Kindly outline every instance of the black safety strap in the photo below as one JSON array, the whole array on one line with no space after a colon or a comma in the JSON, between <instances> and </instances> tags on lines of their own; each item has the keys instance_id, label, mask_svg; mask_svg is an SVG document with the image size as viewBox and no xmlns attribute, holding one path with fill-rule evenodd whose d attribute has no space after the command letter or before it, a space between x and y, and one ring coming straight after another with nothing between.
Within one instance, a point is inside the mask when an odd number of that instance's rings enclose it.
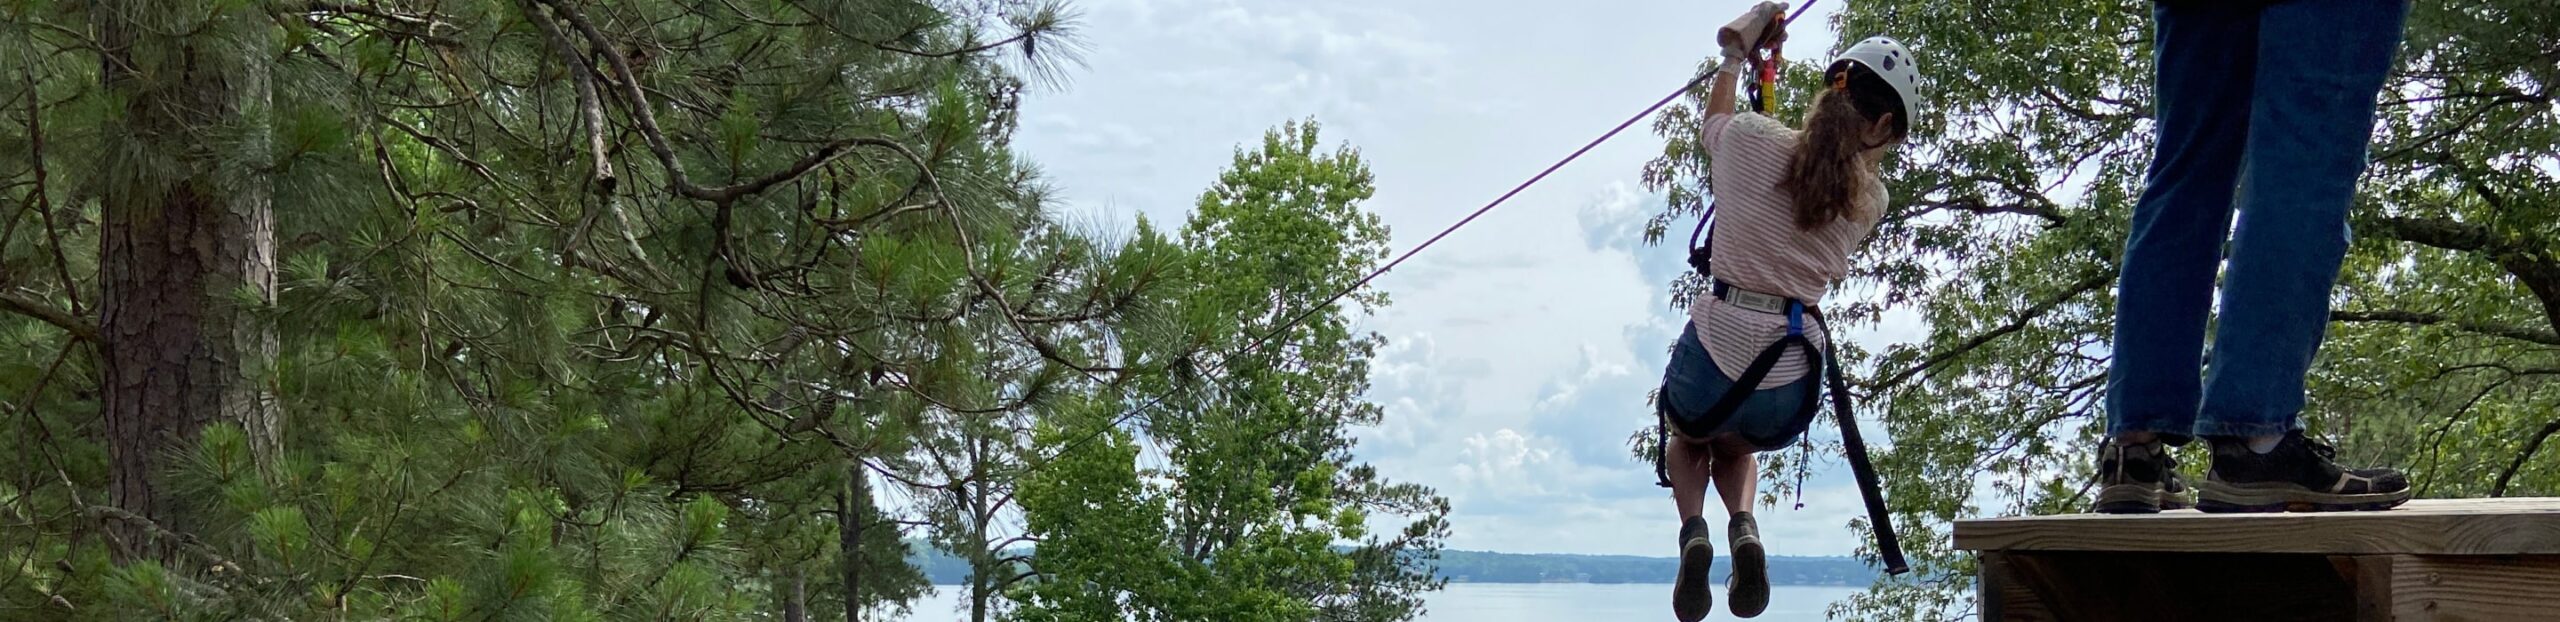
<instances>
[{"instance_id":1,"label":"black safety strap","mask_svg":"<svg viewBox=\"0 0 2560 622\"><path fill-rule=\"evenodd\" d=\"M1897 575L1909 572L1909 566L1899 545L1889 509L1882 494L1879 478L1871 462L1854 415L1845 375L1841 369L1834 349L1834 356L1824 356L1824 374L1828 379L1834 411L1842 437L1843 446L1867 510L1871 528L1887 574ZM1831 330L1819 309L1807 304L1807 311L1821 327L1829 346Z\"/></svg>"}]
</instances>

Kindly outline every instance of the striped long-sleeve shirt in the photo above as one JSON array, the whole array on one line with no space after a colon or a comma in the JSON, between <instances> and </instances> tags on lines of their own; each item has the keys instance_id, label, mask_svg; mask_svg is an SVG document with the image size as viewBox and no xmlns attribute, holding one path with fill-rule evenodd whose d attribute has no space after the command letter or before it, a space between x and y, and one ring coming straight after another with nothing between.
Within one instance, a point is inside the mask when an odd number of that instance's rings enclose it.
<instances>
[{"instance_id":1,"label":"striped long-sleeve shirt","mask_svg":"<svg viewBox=\"0 0 2560 622\"><path fill-rule=\"evenodd\" d=\"M1856 208L1852 216L1808 231L1797 228L1792 197L1778 187L1797 142L1798 132L1769 117L1747 112L1709 116L1704 125L1704 146L1710 158L1709 177L1717 208L1713 229L1715 277L1737 287L1819 303L1830 285L1846 277L1848 257L1873 228L1887 201L1883 183L1871 173L1855 196ZM1709 354L1723 372L1736 379L1759 353L1786 333L1785 316L1729 306L1703 291L1690 307L1691 320ZM1804 377L1811 369L1801 352L1790 350L1762 382L1762 388L1779 387ZM1826 342L1820 329L1807 318L1804 329L1817 346Z\"/></svg>"}]
</instances>

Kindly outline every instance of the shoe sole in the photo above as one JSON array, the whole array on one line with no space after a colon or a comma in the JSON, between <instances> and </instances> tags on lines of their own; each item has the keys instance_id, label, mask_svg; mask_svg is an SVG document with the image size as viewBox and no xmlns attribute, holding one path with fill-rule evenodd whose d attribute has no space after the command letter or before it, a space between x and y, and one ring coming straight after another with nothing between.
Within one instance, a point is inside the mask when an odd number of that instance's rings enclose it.
<instances>
[{"instance_id":1,"label":"shoe sole","mask_svg":"<svg viewBox=\"0 0 2560 622\"><path fill-rule=\"evenodd\" d=\"M1756 536L1746 536L1735 543L1732 558L1734 567L1729 579L1727 596L1733 615L1743 618L1752 618L1764 612L1769 602L1770 592L1766 569L1765 550Z\"/></svg>"},{"instance_id":2,"label":"shoe sole","mask_svg":"<svg viewBox=\"0 0 2560 622\"><path fill-rule=\"evenodd\" d=\"M2206 481L2198 486L2201 494L2197 510L2210 513L2333 512L2338 511L2377 511L2391 509L2408 501L2413 493L2408 489L2385 493L2355 494L2319 493L2292 483L2235 484L2222 482Z\"/></svg>"},{"instance_id":3,"label":"shoe sole","mask_svg":"<svg viewBox=\"0 0 2560 622\"><path fill-rule=\"evenodd\" d=\"M1694 538L1682 548L1673 597L1674 614L1683 622L1697 622L1706 618L1712 612L1712 594L1707 585L1707 579L1711 571L1714 554L1713 545L1705 538Z\"/></svg>"},{"instance_id":4,"label":"shoe sole","mask_svg":"<svg viewBox=\"0 0 2560 622\"><path fill-rule=\"evenodd\" d=\"M2161 486L2145 484L2113 484L2101 488L2093 508L2095 512L2107 514L2146 514L2159 512L2164 505L2163 500L2171 497Z\"/></svg>"}]
</instances>

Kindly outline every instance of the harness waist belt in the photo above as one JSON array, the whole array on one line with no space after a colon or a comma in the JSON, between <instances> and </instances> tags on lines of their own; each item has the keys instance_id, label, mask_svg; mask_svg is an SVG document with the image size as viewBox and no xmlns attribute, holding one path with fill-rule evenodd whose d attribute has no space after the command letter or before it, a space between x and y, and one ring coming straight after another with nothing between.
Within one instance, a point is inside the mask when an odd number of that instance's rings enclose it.
<instances>
[{"instance_id":1,"label":"harness waist belt","mask_svg":"<svg viewBox=\"0 0 2560 622\"><path fill-rule=\"evenodd\" d=\"M1790 299L1784 296L1754 291L1734 286L1720 280L1712 282L1711 291L1715 298L1738 308L1772 314L1787 314Z\"/></svg>"}]
</instances>

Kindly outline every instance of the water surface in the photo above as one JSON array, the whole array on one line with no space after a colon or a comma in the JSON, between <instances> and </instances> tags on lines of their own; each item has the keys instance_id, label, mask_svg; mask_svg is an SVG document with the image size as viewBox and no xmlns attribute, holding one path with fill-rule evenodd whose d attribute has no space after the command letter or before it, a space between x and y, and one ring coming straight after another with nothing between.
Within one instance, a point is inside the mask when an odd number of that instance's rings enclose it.
<instances>
[{"instance_id":1,"label":"water surface","mask_svg":"<svg viewBox=\"0 0 2560 622\"><path fill-rule=\"evenodd\" d=\"M1673 619L1669 609L1670 586L1642 584L1513 584L1451 583L1445 589L1426 597L1428 612L1418 620L1425 622L1602 622ZM1767 612L1752 620L1760 622L1824 622L1827 606L1861 590L1851 587L1774 586L1771 604ZM908 620L915 622L956 622L968 619L963 589L958 586L937 586L937 593L919 601ZM1709 620L1736 620L1726 610L1722 593L1717 594L1718 613Z\"/></svg>"}]
</instances>

